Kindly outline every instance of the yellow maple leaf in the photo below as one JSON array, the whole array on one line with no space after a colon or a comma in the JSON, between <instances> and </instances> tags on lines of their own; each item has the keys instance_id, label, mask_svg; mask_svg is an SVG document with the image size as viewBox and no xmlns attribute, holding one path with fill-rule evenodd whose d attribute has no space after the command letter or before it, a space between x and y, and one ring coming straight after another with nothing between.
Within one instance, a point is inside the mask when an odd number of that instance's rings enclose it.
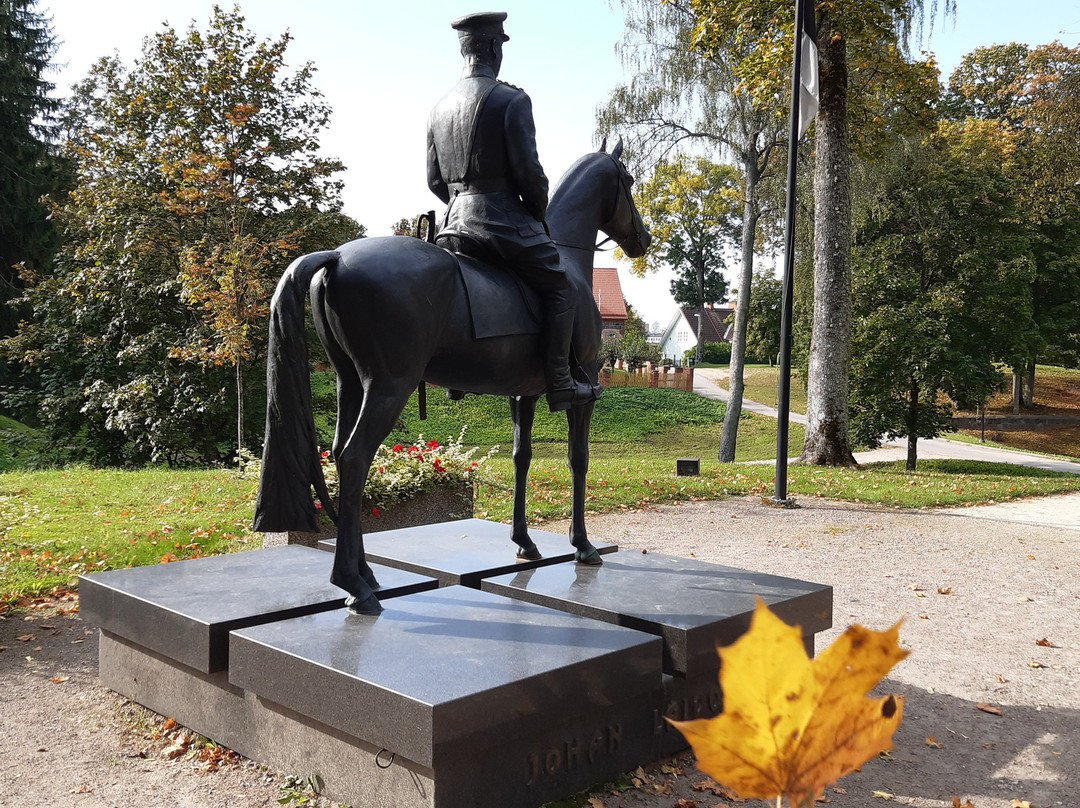
<instances>
[{"instance_id":1,"label":"yellow maple leaf","mask_svg":"<svg viewBox=\"0 0 1080 808\"><path fill-rule=\"evenodd\" d=\"M810 805L825 786L891 746L891 736L901 721L903 699L899 697L870 698L866 695L907 652L897 645L899 623L884 632L873 631L855 624L812 661L806 656L799 628L785 624L758 598L750 629L732 645L717 650L721 661L719 679L724 698L724 711L714 718L672 722L691 743L701 769L745 798L768 799L784 796L792 806Z\"/></svg>"}]
</instances>

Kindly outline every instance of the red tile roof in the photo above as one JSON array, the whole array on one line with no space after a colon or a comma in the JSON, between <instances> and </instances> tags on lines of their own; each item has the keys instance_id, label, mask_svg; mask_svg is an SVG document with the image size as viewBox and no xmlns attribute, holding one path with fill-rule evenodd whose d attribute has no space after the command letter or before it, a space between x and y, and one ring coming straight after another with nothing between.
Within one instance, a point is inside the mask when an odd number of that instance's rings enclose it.
<instances>
[{"instance_id":1,"label":"red tile roof","mask_svg":"<svg viewBox=\"0 0 1080 808\"><path fill-rule=\"evenodd\" d=\"M601 314L602 319L607 320L627 319L627 311L618 275L617 268L593 268L593 295Z\"/></svg>"}]
</instances>

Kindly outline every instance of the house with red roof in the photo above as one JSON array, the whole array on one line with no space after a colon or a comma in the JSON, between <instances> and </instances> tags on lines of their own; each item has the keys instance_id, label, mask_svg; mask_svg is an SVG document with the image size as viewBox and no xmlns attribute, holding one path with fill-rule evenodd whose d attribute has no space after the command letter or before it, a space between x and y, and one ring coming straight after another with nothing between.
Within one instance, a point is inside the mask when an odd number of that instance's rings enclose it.
<instances>
[{"instance_id":1,"label":"house with red roof","mask_svg":"<svg viewBox=\"0 0 1080 808\"><path fill-rule=\"evenodd\" d=\"M616 267L599 267L593 269L593 296L602 318L602 339L607 339L624 336L625 326L628 315Z\"/></svg>"}]
</instances>

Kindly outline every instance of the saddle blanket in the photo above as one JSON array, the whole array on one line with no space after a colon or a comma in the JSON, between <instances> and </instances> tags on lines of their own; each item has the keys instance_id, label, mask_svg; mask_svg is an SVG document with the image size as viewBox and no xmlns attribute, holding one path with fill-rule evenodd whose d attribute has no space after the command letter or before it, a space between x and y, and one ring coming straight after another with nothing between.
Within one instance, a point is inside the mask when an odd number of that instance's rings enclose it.
<instances>
[{"instance_id":1,"label":"saddle blanket","mask_svg":"<svg viewBox=\"0 0 1080 808\"><path fill-rule=\"evenodd\" d=\"M541 329L541 303L539 295L510 271L462 254L455 254L468 301L474 337L478 339L515 335L540 333Z\"/></svg>"}]
</instances>

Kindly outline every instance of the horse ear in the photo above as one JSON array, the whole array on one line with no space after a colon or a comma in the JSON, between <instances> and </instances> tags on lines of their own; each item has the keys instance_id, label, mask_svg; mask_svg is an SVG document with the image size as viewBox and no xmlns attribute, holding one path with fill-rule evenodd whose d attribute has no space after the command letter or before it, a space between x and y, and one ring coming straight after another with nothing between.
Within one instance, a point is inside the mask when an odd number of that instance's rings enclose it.
<instances>
[{"instance_id":1,"label":"horse ear","mask_svg":"<svg viewBox=\"0 0 1080 808\"><path fill-rule=\"evenodd\" d=\"M620 159L623 151L623 141L621 135L618 141L612 151L611 156L616 159Z\"/></svg>"},{"instance_id":2,"label":"horse ear","mask_svg":"<svg viewBox=\"0 0 1080 808\"><path fill-rule=\"evenodd\" d=\"M605 135L600 146L598 153L605 153L606 151L607 138Z\"/></svg>"}]
</instances>

